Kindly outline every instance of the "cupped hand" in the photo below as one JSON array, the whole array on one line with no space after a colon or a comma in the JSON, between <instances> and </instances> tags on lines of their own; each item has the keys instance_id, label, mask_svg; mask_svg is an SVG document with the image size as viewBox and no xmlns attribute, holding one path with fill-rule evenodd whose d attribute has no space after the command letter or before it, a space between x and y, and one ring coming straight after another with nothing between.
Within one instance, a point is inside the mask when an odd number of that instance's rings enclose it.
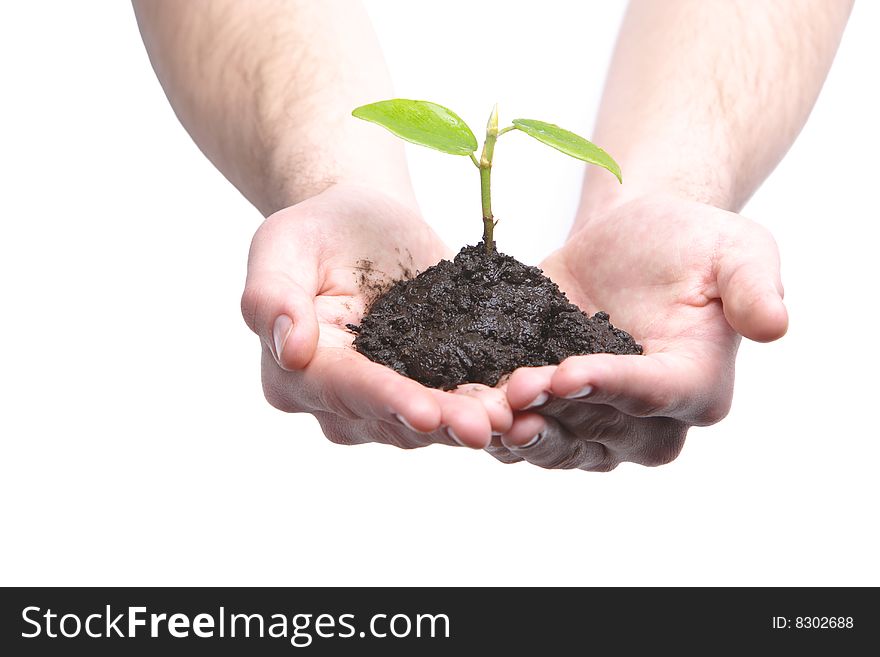
<instances>
[{"instance_id":1,"label":"cupped hand","mask_svg":"<svg viewBox=\"0 0 880 657\"><path fill-rule=\"evenodd\" d=\"M505 462L524 460L544 468L578 468L594 471L609 471L625 460L649 466L667 463L680 454L689 426L714 424L727 414L732 400L735 358L741 336L763 342L779 339L787 329L788 317L783 303L777 246L767 229L732 212L670 196L656 196L633 201L583 223L562 249L549 256L541 266L574 303L589 313L604 310L610 313L612 324L631 333L644 348L644 356L591 355L570 357L558 366L519 369L511 375L506 387L509 403L516 412L513 425L489 451Z\"/></svg>"},{"instance_id":2,"label":"cupped hand","mask_svg":"<svg viewBox=\"0 0 880 657\"><path fill-rule=\"evenodd\" d=\"M246 287L241 302L246 323L262 340L262 385L269 403L284 411L313 413L329 440L343 444L381 442L408 449L439 443L481 448L488 446L492 433L498 434L510 428L513 417L503 392L480 386L464 386L453 393L430 389L364 357L351 347L354 336L345 324L358 324L376 289L405 273L425 270L447 254L447 249L416 211L380 193L359 186L337 185L318 195L270 216L257 231L251 246Z\"/></svg>"}]
</instances>

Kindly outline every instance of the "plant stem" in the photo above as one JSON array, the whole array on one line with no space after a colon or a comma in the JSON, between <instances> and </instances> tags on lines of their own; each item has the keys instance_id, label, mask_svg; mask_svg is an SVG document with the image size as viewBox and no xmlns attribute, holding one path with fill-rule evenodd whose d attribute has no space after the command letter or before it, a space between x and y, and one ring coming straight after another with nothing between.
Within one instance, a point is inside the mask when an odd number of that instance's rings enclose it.
<instances>
[{"instance_id":1,"label":"plant stem","mask_svg":"<svg viewBox=\"0 0 880 657\"><path fill-rule=\"evenodd\" d=\"M491 209L490 185L491 167L480 167L481 190L481 196L483 216L483 239L487 254L494 250L494 240L493 236L494 224L494 220Z\"/></svg>"},{"instance_id":2,"label":"plant stem","mask_svg":"<svg viewBox=\"0 0 880 657\"><path fill-rule=\"evenodd\" d=\"M485 141L479 163L481 187L482 214L484 227L483 238L487 254L493 253L494 247L493 229L495 224L491 206L491 171L495 145L498 135L498 116L496 104L493 108L487 124Z\"/></svg>"}]
</instances>

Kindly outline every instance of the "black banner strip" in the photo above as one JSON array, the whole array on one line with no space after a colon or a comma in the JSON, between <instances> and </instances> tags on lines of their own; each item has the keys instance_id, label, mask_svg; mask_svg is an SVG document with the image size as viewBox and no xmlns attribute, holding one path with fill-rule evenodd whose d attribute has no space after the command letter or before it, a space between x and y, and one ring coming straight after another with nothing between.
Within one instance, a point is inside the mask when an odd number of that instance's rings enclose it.
<instances>
[{"instance_id":1,"label":"black banner strip","mask_svg":"<svg viewBox=\"0 0 880 657\"><path fill-rule=\"evenodd\" d=\"M629 654L641 646L678 654L711 654L758 649L826 651L830 654L853 654L856 647L876 645L878 622L877 590L864 588L731 588L608 588L532 589L390 588L6 588L0 594L0 655L21 655L238 654L256 655L451 654L482 648L519 654L557 654L568 648L584 654L611 648Z\"/></svg>"}]
</instances>

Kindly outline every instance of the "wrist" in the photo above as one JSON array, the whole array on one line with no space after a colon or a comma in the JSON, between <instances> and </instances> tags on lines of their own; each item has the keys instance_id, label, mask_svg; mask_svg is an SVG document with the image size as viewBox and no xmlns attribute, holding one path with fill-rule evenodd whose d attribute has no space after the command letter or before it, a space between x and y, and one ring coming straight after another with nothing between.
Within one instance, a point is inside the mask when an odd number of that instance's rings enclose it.
<instances>
[{"instance_id":1,"label":"wrist","mask_svg":"<svg viewBox=\"0 0 880 657\"><path fill-rule=\"evenodd\" d=\"M654 188L640 188L639 192L617 197L614 201L601 206L595 206L593 211L585 212L583 204L579 210L576 219L568 236L567 242L576 242L575 237L581 236L589 240L591 232L597 226L601 230L606 230L616 222L637 219L643 216L646 221L660 210L670 217L691 216L696 213L700 216L714 216L718 213L728 216L729 212L720 204L695 193L673 186L658 186Z\"/></svg>"},{"instance_id":2,"label":"wrist","mask_svg":"<svg viewBox=\"0 0 880 657\"><path fill-rule=\"evenodd\" d=\"M326 160L317 165L300 162L281 168L282 175L268 177L262 194L255 204L265 217L283 208L296 205L333 189L344 188L371 189L416 211L417 205L408 174L396 174L390 171L361 172L348 170L344 167L332 166Z\"/></svg>"},{"instance_id":3,"label":"wrist","mask_svg":"<svg viewBox=\"0 0 880 657\"><path fill-rule=\"evenodd\" d=\"M345 118L336 129L323 130L325 137L319 144L307 140L280 140L268 156L264 174L261 178L261 190L254 202L265 217L282 208L297 204L338 185L351 185L370 188L414 209L417 207L402 145L386 140L379 140L376 135L362 132L366 126L359 126L350 116Z\"/></svg>"},{"instance_id":4,"label":"wrist","mask_svg":"<svg viewBox=\"0 0 880 657\"><path fill-rule=\"evenodd\" d=\"M647 170L632 170L632 174L628 176L624 168L624 184L619 184L615 181L601 180L590 172L586 175L573 230L588 222L590 217L609 212L625 204L641 198L657 196L676 197L686 201L697 202L730 211L738 211L742 204L731 190L731 186L720 175L717 179L697 178L690 180L676 176L671 177Z\"/></svg>"},{"instance_id":5,"label":"wrist","mask_svg":"<svg viewBox=\"0 0 880 657\"><path fill-rule=\"evenodd\" d=\"M591 167L586 172L574 229L587 222L591 216L608 212L624 204L640 198L658 195L679 197L684 200L699 202L729 211L739 211L749 194L742 191L741 177L731 162L733 158L721 147L696 149L691 153L682 147L672 160L667 144L650 144L642 142L634 149L616 148L614 152L622 151L618 159L623 175L623 184Z\"/></svg>"},{"instance_id":6,"label":"wrist","mask_svg":"<svg viewBox=\"0 0 880 657\"><path fill-rule=\"evenodd\" d=\"M338 171L321 174L317 169L301 170L267 185L259 203L255 203L264 216L268 216L281 209L293 206L335 189L346 188L369 190L378 193L414 210L418 209L414 194L408 179L404 180L395 176L384 176L380 174L362 175L355 172Z\"/></svg>"}]
</instances>

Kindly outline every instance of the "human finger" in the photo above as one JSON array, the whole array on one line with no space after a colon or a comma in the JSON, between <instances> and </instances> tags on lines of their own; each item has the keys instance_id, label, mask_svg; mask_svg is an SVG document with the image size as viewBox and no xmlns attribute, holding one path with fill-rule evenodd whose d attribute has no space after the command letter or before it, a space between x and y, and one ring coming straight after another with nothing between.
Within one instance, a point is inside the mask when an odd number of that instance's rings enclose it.
<instances>
[{"instance_id":1,"label":"human finger","mask_svg":"<svg viewBox=\"0 0 880 657\"><path fill-rule=\"evenodd\" d=\"M656 353L643 356L600 354L570 357L558 366L552 377L549 388L551 394L560 398L578 402L609 405L628 415L636 417L673 417L691 424L704 425L715 423L724 417L729 410L732 393L732 376L727 376L726 368L733 368L733 362L715 362L708 358L701 359L681 356L673 353Z\"/></svg>"},{"instance_id":2,"label":"human finger","mask_svg":"<svg viewBox=\"0 0 880 657\"><path fill-rule=\"evenodd\" d=\"M553 418L533 413L522 413L515 419L513 427L502 438L502 442L512 455L519 457L532 464L547 469L582 469L592 471L610 471L620 462L600 443L575 437Z\"/></svg>"},{"instance_id":3,"label":"human finger","mask_svg":"<svg viewBox=\"0 0 880 657\"><path fill-rule=\"evenodd\" d=\"M780 260L777 246L770 232L753 222L748 222L747 228L737 234L736 238L725 245L716 265L717 295L721 300L725 316L732 328L745 337L760 342L768 342L778 339L786 333L788 325L788 315L783 300L784 293L780 271Z\"/></svg>"},{"instance_id":4,"label":"human finger","mask_svg":"<svg viewBox=\"0 0 880 657\"><path fill-rule=\"evenodd\" d=\"M318 255L319 249L304 235L302 239L291 240L288 235L289 229L282 225L283 217L275 217L293 211L288 208L267 219L254 236L249 253L247 278L241 301L241 311L246 323L268 347L279 366L288 370L303 369L314 355L317 346L319 331L314 305L320 278Z\"/></svg>"},{"instance_id":5,"label":"human finger","mask_svg":"<svg viewBox=\"0 0 880 657\"><path fill-rule=\"evenodd\" d=\"M513 420L513 414L504 389L492 388L482 384L463 384L451 392L456 395L464 395L477 400L483 405L490 422L492 435L499 436L511 427Z\"/></svg>"},{"instance_id":6,"label":"human finger","mask_svg":"<svg viewBox=\"0 0 880 657\"><path fill-rule=\"evenodd\" d=\"M289 412L304 412L327 411L349 421L371 419L387 421L392 419L415 431L429 433L440 428L442 417L441 406L430 389L346 348L319 348L311 362L302 371L286 372L280 369L268 349L264 349L263 364L264 393L272 405Z\"/></svg>"}]
</instances>

